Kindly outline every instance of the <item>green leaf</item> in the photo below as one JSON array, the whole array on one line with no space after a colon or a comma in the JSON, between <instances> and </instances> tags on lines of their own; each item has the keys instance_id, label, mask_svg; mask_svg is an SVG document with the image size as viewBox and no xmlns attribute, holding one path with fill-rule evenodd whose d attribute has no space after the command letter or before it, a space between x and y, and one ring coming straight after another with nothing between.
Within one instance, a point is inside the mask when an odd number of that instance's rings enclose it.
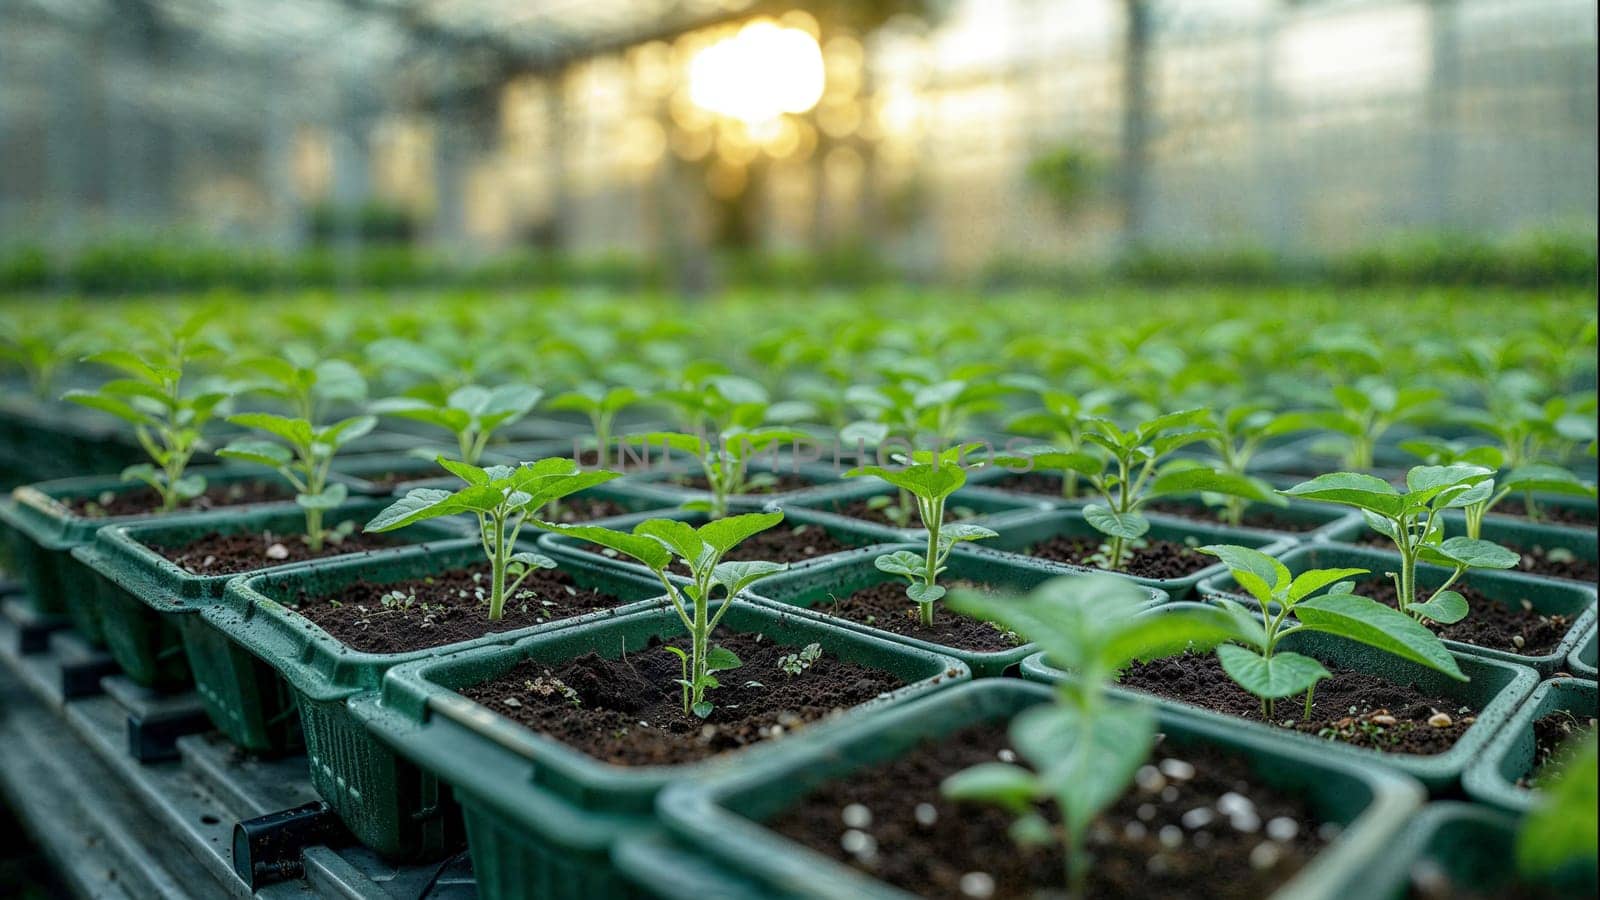
<instances>
[{"instance_id":1,"label":"green leaf","mask_svg":"<svg viewBox=\"0 0 1600 900\"><path fill-rule=\"evenodd\" d=\"M190 474L176 480L170 487L174 494L181 500L186 500L201 496L206 491L207 481L203 475L195 474Z\"/></svg>"},{"instance_id":2,"label":"green leaf","mask_svg":"<svg viewBox=\"0 0 1600 900\"><path fill-rule=\"evenodd\" d=\"M946 588L937 584L930 585L920 581L915 581L908 585L906 590L907 596L917 604L922 605L933 603L944 597L946 593Z\"/></svg>"},{"instance_id":3,"label":"green leaf","mask_svg":"<svg viewBox=\"0 0 1600 900\"><path fill-rule=\"evenodd\" d=\"M732 670L743 666L742 660L732 651L720 646L713 646L708 650L705 663L707 670L712 672Z\"/></svg>"},{"instance_id":4,"label":"green leaf","mask_svg":"<svg viewBox=\"0 0 1600 900\"><path fill-rule=\"evenodd\" d=\"M1016 749L1034 765L1045 788L1057 799L1067 831L1078 834L1124 792L1135 771L1144 764L1155 739L1156 719L1149 705L1117 702L1102 704L1092 719L1073 706L1050 704L1031 707L1015 717L1009 731Z\"/></svg>"},{"instance_id":5,"label":"green leaf","mask_svg":"<svg viewBox=\"0 0 1600 900\"><path fill-rule=\"evenodd\" d=\"M146 425L155 423L154 417L116 398L80 390L72 390L63 395L63 399L79 405L99 410L136 425Z\"/></svg>"},{"instance_id":6,"label":"green leaf","mask_svg":"<svg viewBox=\"0 0 1600 900\"><path fill-rule=\"evenodd\" d=\"M443 468L450 473L455 475L470 485L485 485L491 481L490 475L484 468L442 456L434 456L434 460Z\"/></svg>"},{"instance_id":7,"label":"green leaf","mask_svg":"<svg viewBox=\"0 0 1600 900\"><path fill-rule=\"evenodd\" d=\"M322 492L315 494L297 494L295 498L296 504L305 509L327 511L337 507L348 499L348 489L345 484L336 482L325 487Z\"/></svg>"},{"instance_id":8,"label":"green leaf","mask_svg":"<svg viewBox=\"0 0 1600 900\"><path fill-rule=\"evenodd\" d=\"M881 571L910 578L919 578L923 576L927 565L925 557L915 552L908 550L901 550L878 556L874 561L875 567Z\"/></svg>"},{"instance_id":9,"label":"green leaf","mask_svg":"<svg viewBox=\"0 0 1600 900\"><path fill-rule=\"evenodd\" d=\"M1238 545L1208 545L1199 548L1199 552L1218 557L1229 569L1237 581L1259 599L1266 603L1293 580L1290 570L1279 561L1257 549ZM1261 596L1262 591L1253 588L1240 578L1241 573L1256 578L1265 589L1266 599Z\"/></svg>"},{"instance_id":10,"label":"green leaf","mask_svg":"<svg viewBox=\"0 0 1600 900\"><path fill-rule=\"evenodd\" d=\"M381 532L390 531L423 520L464 511L452 492L429 488L415 488L383 510L367 523L364 530L370 532Z\"/></svg>"},{"instance_id":11,"label":"green leaf","mask_svg":"<svg viewBox=\"0 0 1600 900\"><path fill-rule=\"evenodd\" d=\"M650 519L636 525L632 533L655 539L674 554L692 564L698 561L705 551L706 544L693 526L681 521L672 519Z\"/></svg>"},{"instance_id":12,"label":"green leaf","mask_svg":"<svg viewBox=\"0 0 1600 900\"><path fill-rule=\"evenodd\" d=\"M1332 676L1318 660L1291 652L1278 652L1267 658L1252 649L1233 644L1226 644L1216 648L1217 657L1225 672L1242 688L1254 696L1265 699L1275 699L1304 694L1320 680Z\"/></svg>"},{"instance_id":13,"label":"green leaf","mask_svg":"<svg viewBox=\"0 0 1600 900\"><path fill-rule=\"evenodd\" d=\"M1529 464L1514 469L1500 480L1500 488L1515 492L1535 491L1543 493L1593 497L1597 494L1595 486L1586 484L1574 474L1560 467L1541 464Z\"/></svg>"},{"instance_id":14,"label":"green leaf","mask_svg":"<svg viewBox=\"0 0 1600 900\"><path fill-rule=\"evenodd\" d=\"M277 469L287 466L293 461L293 454L286 448L279 444L259 439L239 439L216 451L218 457L246 461Z\"/></svg>"},{"instance_id":15,"label":"green leaf","mask_svg":"<svg viewBox=\"0 0 1600 900\"><path fill-rule=\"evenodd\" d=\"M691 708L692 713L699 718L704 719L709 717L714 710L714 705L708 701L701 701L694 704Z\"/></svg>"},{"instance_id":16,"label":"green leaf","mask_svg":"<svg viewBox=\"0 0 1600 900\"><path fill-rule=\"evenodd\" d=\"M759 513L750 513L725 517L700 526L697 532L701 540L715 548L719 555L725 554L751 536L775 526L783 520L783 513L778 511Z\"/></svg>"},{"instance_id":17,"label":"green leaf","mask_svg":"<svg viewBox=\"0 0 1600 900\"><path fill-rule=\"evenodd\" d=\"M731 561L717 564L713 571L713 582L722 585L731 599L759 580L787 569L788 565L767 561Z\"/></svg>"},{"instance_id":18,"label":"green leaf","mask_svg":"<svg viewBox=\"0 0 1600 900\"><path fill-rule=\"evenodd\" d=\"M1206 468L1186 468L1162 473L1151 484L1147 492L1148 497L1202 493L1212 493L1243 498L1285 507L1288 503L1266 483L1258 479L1244 475L1217 471Z\"/></svg>"},{"instance_id":19,"label":"green leaf","mask_svg":"<svg viewBox=\"0 0 1600 900\"><path fill-rule=\"evenodd\" d=\"M1370 511L1391 518L1398 517L1405 508L1405 501L1395 487L1382 479L1362 473L1330 473L1294 486L1281 492L1287 495L1312 500L1350 506Z\"/></svg>"},{"instance_id":20,"label":"green leaf","mask_svg":"<svg viewBox=\"0 0 1600 900\"><path fill-rule=\"evenodd\" d=\"M237 414L227 418L229 422L243 427L266 432L280 438L296 447L307 447L314 441L312 426L304 420L291 418L269 413L254 412Z\"/></svg>"},{"instance_id":21,"label":"green leaf","mask_svg":"<svg viewBox=\"0 0 1600 900\"><path fill-rule=\"evenodd\" d=\"M1109 631L1095 655L1098 671L1119 672L1135 661L1145 661L1176 655L1190 650L1199 651L1208 650L1226 641L1243 639L1252 641L1255 633L1249 628L1242 629L1234 616L1219 608L1186 605L1182 607L1155 608L1146 613L1134 616L1118 627ZM1255 630L1260 631L1260 624L1255 622Z\"/></svg>"},{"instance_id":22,"label":"green leaf","mask_svg":"<svg viewBox=\"0 0 1600 900\"><path fill-rule=\"evenodd\" d=\"M1456 536L1447 539L1436 546L1424 546L1419 554L1422 559L1433 563L1471 568L1508 569L1520 564L1520 555L1491 541L1460 536Z\"/></svg>"},{"instance_id":23,"label":"green leaf","mask_svg":"<svg viewBox=\"0 0 1600 900\"><path fill-rule=\"evenodd\" d=\"M508 562L522 564L530 568L545 569L554 569L558 567L558 563L553 559L543 554L531 551L521 551L510 555Z\"/></svg>"},{"instance_id":24,"label":"green leaf","mask_svg":"<svg viewBox=\"0 0 1600 900\"><path fill-rule=\"evenodd\" d=\"M1288 591L1288 598L1291 603L1297 602L1330 585L1358 575L1367 574L1370 570L1357 568L1310 569L1295 577Z\"/></svg>"},{"instance_id":25,"label":"green leaf","mask_svg":"<svg viewBox=\"0 0 1600 900\"><path fill-rule=\"evenodd\" d=\"M175 380L178 376L178 372L170 368L153 366L135 354L124 350L107 350L84 357L84 361L96 363L118 369L146 382L159 384L166 380Z\"/></svg>"},{"instance_id":26,"label":"green leaf","mask_svg":"<svg viewBox=\"0 0 1600 900\"><path fill-rule=\"evenodd\" d=\"M1302 601L1295 609L1295 615L1307 629L1339 635L1420 664L1460 680L1466 680L1451 654L1435 635L1408 615L1379 602L1349 593L1331 593Z\"/></svg>"},{"instance_id":27,"label":"green leaf","mask_svg":"<svg viewBox=\"0 0 1600 900\"><path fill-rule=\"evenodd\" d=\"M924 500L935 500L947 497L963 486L966 481L965 471L956 465L943 465L919 464L901 468L891 468L880 466L864 466L847 471L843 477L875 476Z\"/></svg>"},{"instance_id":28,"label":"green leaf","mask_svg":"<svg viewBox=\"0 0 1600 900\"><path fill-rule=\"evenodd\" d=\"M1105 534L1130 540L1138 539L1148 532L1150 525L1148 520L1138 512L1119 513L1097 504L1091 504L1084 507L1082 511L1085 520L1097 530Z\"/></svg>"},{"instance_id":29,"label":"green leaf","mask_svg":"<svg viewBox=\"0 0 1600 900\"><path fill-rule=\"evenodd\" d=\"M1041 785L1034 773L1018 765L997 762L978 764L948 777L941 783L940 790L943 796L956 801L978 801L997 804L1015 812L1025 811L1041 791Z\"/></svg>"},{"instance_id":30,"label":"green leaf","mask_svg":"<svg viewBox=\"0 0 1600 900\"><path fill-rule=\"evenodd\" d=\"M939 530L939 546L941 550L947 550L957 542L971 542L990 538L999 537L998 532L983 526L961 523L944 524Z\"/></svg>"},{"instance_id":31,"label":"green leaf","mask_svg":"<svg viewBox=\"0 0 1600 900\"><path fill-rule=\"evenodd\" d=\"M376 417L368 415L348 418L328 426L316 432L315 441L336 448L340 447L368 434L376 427L377 421Z\"/></svg>"},{"instance_id":32,"label":"green leaf","mask_svg":"<svg viewBox=\"0 0 1600 900\"><path fill-rule=\"evenodd\" d=\"M653 571L660 574L672 562L673 554L659 541L649 536L632 534L594 525L572 525L540 521L538 525L553 532L567 534L619 552L642 563Z\"/></svg>"},{"instance_id":33,"label":"green leaf","mask_svg":"<svg viewBox=\"0 0 1600 900\"><path fill-rule=\"evenodd\" d=\"M1443 625L1453 624L1462 620L1470 613L1470 607L1463 595L1453 590L1442 590L1427 600L1414 603L1409 607L1410 611Z\"/></svg>"}]
</instances>

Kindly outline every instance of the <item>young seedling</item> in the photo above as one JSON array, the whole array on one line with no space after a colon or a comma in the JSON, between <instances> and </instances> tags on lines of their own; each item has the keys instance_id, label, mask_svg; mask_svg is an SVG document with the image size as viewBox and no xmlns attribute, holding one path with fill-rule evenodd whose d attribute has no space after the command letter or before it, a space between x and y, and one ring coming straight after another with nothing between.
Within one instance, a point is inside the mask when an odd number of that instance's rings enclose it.
<instances>
[{"instance_id":1,"label":"young seedling","mask_svg":"<svg viewBox=\"0 0 1600 900\"><path fill-rule=\"evenodd\" d=\"M1310 719L1316 682L1332 676L1316 658L1277 649L1283 639L1298 631L1322 632L1350 639L1428 667L1461 681L1468 680L1440 640L1412 617L1376 601L1353 594L1354 583L1345 579L1368 572L1358 568L1312 569L1293 576L1281 562L1257 550L1235 545L1211 545L1199 549L1226 563L1235 581L1259 603L1259 616L1228 597L1212 601L1231 616L1239 632L1233 641L1219 645L1215 651L1224 671L1244 690L1261 700L1262 719L1275 719L1275 700L1305 694L1304 718Z\"/></svg>"},{"instance_id":2,"label":"young seedling","mask_svg":"<svg viewBox=\"0 0 1600 900\"><path fill-rule=\"evenodd\" d=\"M591 384L562 394L552 399L547 406L552 410L565 410L582 412L590 419L597 456L597 465L602 468L608 465L615 418L621 411L640 402L643 396L632 387L622 386L606 389L600 386Z\"/></svg>"},{"instance_id":3,"label":"young seedling","mask_svg":"<svg viewBox=\"0 0 1600 900\"><path fill-rule=\"evenodd\" d=\"M370 406L371 412L420 422L444 429L456 438L460 460L474 466L478 464L486 446L495 430L514 423L527 415L537 404L542 395L540 390L524 384L505 384L492 388L476 385L466 385L455 389L440 403L417 397L398 397L379 400Z\"/></svg>"},{"instance_id":4,"label":"young seedling","mask_svg":"<svg viewBox=\"0 0 1600 900\"><path fill-rule=\"evenodd\" d=\"M1377 441L1395 425L1421 421L1438 412L1442 393L1432 388L1397 388L1375 377L1364 377L1352 385L1337 385L1329 389L1332 403L1326 408L1285 413L1278 422L1277 433L1297 431L1323 432L1334 437L1343 445L1342 462L1347 469L1364 470L1372 468Z\"/></svg>"},{"instance_id":5,"label":"young seedling","mask_svg":"<svg viewBox=\"0 0 1600 900\"><path fill-rule=\"evenodd\" d=\"M1531 518L1537 519L1534 497L1535 492L1592 498L1596 496L1596 486L1583 482L1577 475L1562 467L1547 463L1525 463L1507 471L1496 478L1496 490L1482 500L1462 508L1468 537L1480 538L1483 518L1509 496L1516 493L1525 493ZM1400 443L1400 447L1431 465L1474 465L1501 472L1507 465L1506 455L1500 447L1485 445L1470 445L1460 442L1429 438L1420 438Z\"/></svg>"},{"instance_id":6,"label":"young seedling","mask_svg":"<svg viewBox=\"0 0 1600 900\"><path fill-rule=\"evenodd\" d=\"M921 625L931 627L934 623L934 603L944 596L945 588L937 583L938 575L945 571L948 557L957 543L996 537L998 533L985 527L963 523L944 524L945 506L949 496L966 484L966 474L962 457L971 447L955 447L938 452L922 451L915 452L906 467L862 466L846 472L845 477L875 476L913 496L922 523L927 532L927 550L922 555L906 550L885 554L874 560L878 570L907 578L907 595L918 606Z\"/></svg>"},{"instance_id":7,"label":"young seedling","mask_svg":"<svg viewBox=\"0 0 1600 900\"><path fill-rule=\"evenodd\" d=\"M780 657L778 664L780 669L790 676L798 676L808 669L822 657L822 649L820 643L810 643L797 652Z\"/></svg>"},{"instance_id":8,"label":"young seedling","mask_svg":"<svg viewBox=\"0 0 1600 900\"><path fill-rule=\"evenodd\" d=\"M699 434L660 432L631 436L627 441L647 447L655 445L691 456L696 459L709 488L710 499L685 502L681 508L706 513L716 519L728 515L730 496L749 492L774 481L770 473L749 473L750 463L766 452L773 451L780 446L809 439L805 432L790 428L770 427L745 428L734 427L717 434L714 438Z\"/></svg>"},{"instance_id":9,"label":"young seedling","mask_svg":"<svg viewBox=\"0 0 1600 900\"><path fill-rule=\"evenodd\" d=\"M994 803L1017 815L1010 832L1017 843L1036 846L1056 839L1065 848L1065 877L1070 896L1081 897L1092 862L1085 839L1092 822L1123 793L1155 743L1157 720L1148 702L1110 699L1106 687L1135 660L1174 654L1194 644L1214 643L1232 634L1227 622L1213 611L1199 609L1139 616L1147 598L1133 583L1113 576L1080 576L1050 580L1025 597L1001 597L970 591L954 591L949 604L963 614L998 623L1038 644L1052 663L1070 670L1074 676L1057 684L1055 702L1032 707L1014 717L1008 732L1014 748L1033 768L1006 762L981 763L946 779L941 792L955 800ZM1062 818L1059 827L1050 825L1040 805L1053 799Z\"/></svg>"},{"instance_id":10,"label":"young seedling","mask_svg":"<svg viewBox=\"0 0 1600 900\"><path fill-rule=\"evenodd\" d=\"M429 488L414 488L371 520L364 529L369 532L387 532L427 519L469 513L476 517L482 546L491 566L491 592L487 617L492 621L502 619L505 599L515 596L523 581L536 569L556 567L556 563L542 554L515 549L523 526L543 508L561 498L619 476L616 472L579 470L573 460L554 458L515 466L494 466L483 468L439 456L438 463L467 484L458 492Z\"/></svg>"},{"instance_id":11,"label":"young seedling","mask_svg":"<svg viewBox=\"0 0 1600 900\"><path fill-rule=\"evenodd\" d=\"M1106 418L1086 419L1083 441L1095 449L1070 453L1051 449L1000 460L1001 465L1031 465L1033 469L1080 473L1103 502L1085 505L1082 512L1087 523L1109 538L1105 552L1106 568L1120 570L1131 542L1140 541L1151 526L1140 510L1150 501L1160 497L1206 493L1284 505L1267 484L1243 474L1219 471L1196 459L1170 459L1175 450L1215 437L1216 432L1204 426L1209 410L1195 409L1154 417L1126 431Z\"/></svg>"},{"instance_id":12,"label":"young seedling","mask_svg":"<svg viewBox=\"0 0 1600 900\"><path fill-rule=\"evenodd\" d=\"M704 719L715 709L705 692L720 685L715 673L737 668L743 664L734 652L711 644L711 636L736 597L756 581L786 569L786 565L761 561L721 561L725 555L749 537L777 525L784 518L781 511L737 515L716 519L698 528L678 520L652 519L640 523L629 533L592 525L568 525L540 522L543 527L598 544L636 560L655 573L691 639L690 652L668 647L681 660L683 712ZM681 584L668 577L667 570L676 558L691 572L688 584ZM724 601L714 613L710 610L713 592L721 587Z\"/></svg>"},{"instance_id":13,"label":"young seedling","mask_svg":"<svg viewBox=\"0 0 1600 900\"><path fill-rule=\"evenodd\" d=\"M65 400L108 413L134 426L137 439L152 461L124 468L122 480L144 482L160 496L160 512L171 512L184 502L199 496L207 489L205 476L185 473L194 453L204 446L203 429L228 398L230 393L213 385L190 391L184 387L185 368L215 349L198 338L201 321L195 318L173 333L162 351L144 357L126 350L106 350L84 359L118 370L125 376L107 381L94 391L74 390L63 395Z\"/></svg>"},{"instance_id":14,"label":"young seedling","mask_svg":"<svg viewBox=\"0 0 1600 900\"><path fill-rule=\"evenodd\" d=\"M1487 540L1462 536L1445 538L1441 514L1448 509L1466 509L1494 497L1494 471L1481 466L1461 464L1446 466L1417 466L1408 471L1404 493L1383 479L1360 473L1331 473L1282 491L1285 495L1361 509L1369 526L1392 541L1401 556L1401 570L1390 574L1396 586L1399 610L1415 618L1450 624L1463 620L1470 610L1462 594L1449 588L1470 568L1510 569L1519 563L1519 555ZM1416 565L1420 561L1454 568L1452 574L1424 601L1417 601Z\"/></svg>"},{"instance_id":15,"label":"young seedling","mask_svg":"<svg viewBox=\"0 0 1600 900\"><path fill-rule=\"evenodd\" d=\"M1248 474L1251 464L1266 440L1287 432L1284 416L1276 413L1264 403L1243 403L1230 406L1219 414L1213 414L1206 423L1210 433L1204 443L1216 454L1220 462L1218 471L1232 477L1254 481ZM1249 499L1238 495L1217 496L1206 495L1207 502L1219 501L1225 523L1234 527L1240 527ZM1265 488L1265 483L1257 482L1258 486Z\"/></svg>"},{"instance_id":16,"label":"young seedling","mask_svg":"<svg viewBox=\"0 0 1600 900\"><path fill-rule=\"evenodd\" d=\"M320 552L327 541L340 541L354 529L354 522L344 522L333 528L323 527L324 515L348 500L348 487L328 479L336 452L348 443L371 432L378 420L372 415L355 415L324 426L315 424L321 403L335 401L358 402L366 398L366 382L353 366L338 360L313 361L307 354L293 352L293 358L259 360L253 364L265 379L253 389L288 402L296 416L262 412L242 413L227 417L228 422L273 436L277 441L255 438L235 439L216 453L221 457L259 464L279 473L296 491L296 502L306 513L306 543L313 552Z\"/></svg>"},{"instance_id":17,"label":"young seedling","mask_svg":"<svg viewBox=\"0 0 1600 900\"><path fill-rule=\"evenodd\" d=\"M1085 423L1089 419L1109 415L1114 394L1108 390L1089 391L1079 395L1053 390L1042 390L1038 393L1042 408L1013 417L1006 425L1009 432L1046 439L1056 451L1070 455L1082 452ZM1063 499L1073 499L1078 495L1080 474L1075 470L1068 468L1061 471Z\"/></svg>"}]
</instances>

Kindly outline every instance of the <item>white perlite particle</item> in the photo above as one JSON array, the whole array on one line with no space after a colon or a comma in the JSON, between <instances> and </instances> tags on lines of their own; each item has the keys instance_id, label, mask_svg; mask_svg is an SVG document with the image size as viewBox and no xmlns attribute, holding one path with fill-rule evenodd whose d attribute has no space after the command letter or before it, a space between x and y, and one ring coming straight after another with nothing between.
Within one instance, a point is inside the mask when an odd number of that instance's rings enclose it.
<instances>
[{"instance_id":1,"label":"white perlite particle","mask_svg":"<svg viewBox=\"0 0 1600 900\"><path fill-rule=\"evenodd\" d=\"M870 810L864 805L857 803L852 803L843 808L841 816L843 823L848 827L854 829L863 829L870 826L873 818Z\"/></svg>"},{"instance_id":2,"label":"white perlite particle","mask_svg":"<svg viewBox=\"0 0 1600 900\"><path fill-rule=\"evenodd\" d=\"M975 898L975 900L985 900L993 895L995 888L994 878L985 872L971 872L963 875L960 880L959 885L960 890L964 896Z\"/></svg>"},{"instance_id":3,"label":"white perlite particle","mask_svg":"<svg viewBox=\"0 0 1600 900\"><path fill-rule=\"evenodd\" d=\"M1279 816L1267 822L1265 831L1267 836L1274 841L1285 842L1292 840L1298 835L1299 825L1293 818Z\"/></svg>"}]
</instances>

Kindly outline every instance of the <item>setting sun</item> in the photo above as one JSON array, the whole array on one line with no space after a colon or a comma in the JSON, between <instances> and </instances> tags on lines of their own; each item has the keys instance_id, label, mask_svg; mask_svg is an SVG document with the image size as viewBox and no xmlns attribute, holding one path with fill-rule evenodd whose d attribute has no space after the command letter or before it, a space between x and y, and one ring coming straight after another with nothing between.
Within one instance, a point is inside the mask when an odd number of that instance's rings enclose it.
<instances>
[{"instance_id":1,"label":"setting sun","mask_svg":"<svg viewBox=\"0 0 1600 900\"><path fill-rule=\"evenodd\" d=\"M703 109L751 124L768 123L785 114L804 113L816 105L823 92L825 79L822 55L816 40L807 31L777 25L767 20L750 23L733 35L708 46L693 57L689 65L689 98Z\"/></svg>"}]
</instances>

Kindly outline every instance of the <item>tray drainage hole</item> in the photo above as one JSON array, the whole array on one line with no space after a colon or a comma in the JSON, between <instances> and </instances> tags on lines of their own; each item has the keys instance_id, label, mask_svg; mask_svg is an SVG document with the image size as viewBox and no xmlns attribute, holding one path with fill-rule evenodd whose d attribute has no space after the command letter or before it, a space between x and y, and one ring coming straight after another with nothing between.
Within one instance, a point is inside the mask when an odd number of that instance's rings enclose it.
<instances>
[{"instance_id":1,"label":"tray drainage hole","mask_svg":"<svg viewBox=\"0 0 1600 900\"><path fill-rule=\"evenodd\" d=\"M221 821L216 815L206 814L201 816L200 820L202 824L209 826L220 825Z\"/></svg>"}]
</instances>

